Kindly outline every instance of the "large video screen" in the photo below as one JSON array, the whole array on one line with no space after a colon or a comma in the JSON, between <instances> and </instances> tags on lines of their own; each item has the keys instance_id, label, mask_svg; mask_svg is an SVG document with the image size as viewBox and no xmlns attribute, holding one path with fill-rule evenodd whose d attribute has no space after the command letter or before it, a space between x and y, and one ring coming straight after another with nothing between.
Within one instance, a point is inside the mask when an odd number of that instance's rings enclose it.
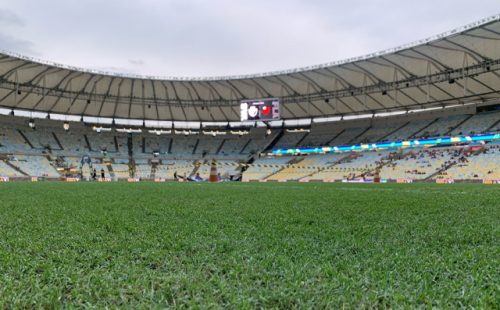
<instances>
[{"instance_id":1,"label":"large video screen","mask_svg":"<svg viewBox=\"0 0 500 310\"><path fill-rule=\"evenodd\" d=\"M248 100L241 101L240 107L241 109L241 121L264 121L279 120L280 118L279 100L275 98L272 99Z\"/></svg>"}]
</instances>

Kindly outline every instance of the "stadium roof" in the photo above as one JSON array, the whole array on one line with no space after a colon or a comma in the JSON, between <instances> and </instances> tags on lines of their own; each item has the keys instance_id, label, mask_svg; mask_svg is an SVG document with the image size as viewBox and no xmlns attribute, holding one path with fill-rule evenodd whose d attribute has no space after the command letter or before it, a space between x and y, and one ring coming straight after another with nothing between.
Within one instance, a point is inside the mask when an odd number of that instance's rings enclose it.
<instances>
[{"instance_id":1,"label":"stadium roof","mask_svg":"<svg viewBox=\"0 0 500 310\"><path fill-rule=\"evenodd\" d=\"M303 68L251 75L222 77L186 78L126 75L79 68L39 60L8 52L0 52L0 106L4 108L65 114L130 119L193 121L239 121L239 101L244 99L277 97L281 99L281 113L283 119L292 119L392 111L487 100L500 97L500 15L496 15L440 35L408 44L400 47L342 61Z\"/></svg>"}]
</instances>

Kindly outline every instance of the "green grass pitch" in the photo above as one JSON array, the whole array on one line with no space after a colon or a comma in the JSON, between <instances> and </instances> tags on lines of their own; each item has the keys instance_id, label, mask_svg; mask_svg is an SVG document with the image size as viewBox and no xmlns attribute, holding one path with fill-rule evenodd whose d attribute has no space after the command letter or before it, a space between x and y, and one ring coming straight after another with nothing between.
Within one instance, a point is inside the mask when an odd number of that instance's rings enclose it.
<instances>
[{"instance_id":1,"label":"green grass pitch","mask_svg":"<svg viewBox=\"0 0 500 310\"><path fill-rule=\"evenodd\" d=\"M498 309L500 284L500 187L491 185L381 184L274 184L250 183L246 184L116 183L10 183L0 184L0 308L120 307L137 308L188 307L271 308L404 308L425 307L452 308L469 307Z\"/></svg>"}]
</instances>

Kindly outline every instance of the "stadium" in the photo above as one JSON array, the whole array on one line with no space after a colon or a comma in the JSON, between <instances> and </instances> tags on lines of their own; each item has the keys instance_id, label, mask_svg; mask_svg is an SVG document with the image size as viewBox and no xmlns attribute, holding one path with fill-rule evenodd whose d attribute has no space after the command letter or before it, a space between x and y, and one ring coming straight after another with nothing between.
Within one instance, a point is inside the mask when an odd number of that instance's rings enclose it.
<instances>
[{"instance_id":1,"label":"stadium","mask_svg":"<svg viewBox=\"0 0 500 310\"><path fill-rule=\"evenodd\" d=\"M321 65L256 74L194 78L161 77L108 72L54 63L8 51L0 52L0 233L0 307L7 308L109 307L350 308L460 307L497 308L499 288L500 152L500 14L453 30L395 48Z\"/></svg>"}]
</instances>

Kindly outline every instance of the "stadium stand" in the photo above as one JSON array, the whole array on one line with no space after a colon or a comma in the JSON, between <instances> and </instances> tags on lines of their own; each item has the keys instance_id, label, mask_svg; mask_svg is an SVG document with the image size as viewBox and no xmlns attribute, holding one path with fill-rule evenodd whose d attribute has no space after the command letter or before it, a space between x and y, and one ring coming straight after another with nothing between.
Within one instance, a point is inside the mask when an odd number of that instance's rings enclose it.
<instances>
[{"instance_id":1,"label":"stadium stand","mask_svg":"<svg viewBox=\"0 0 500 310\"><path fill-rule=\"evenodd\" d=\"M493 143L482 145L482 151L473 155L469 152L462 153L462 146L455 146L362 152L351 152L293 157L266 157L261 155L275 148L353 144L386 141L402 141L409 138L438 137L491 132L499 133L500 111L475 112L468 109L450 111L450 114L433 112L414 115L393 116L375 119L314 123L305 131L291 132L283 128L274 128L270 134L266 128L251 128L248 134L233 135L228 132L223 136L173 134L159 135L144 133L97 132L84 123L75 123L69 131L63 130L60 122L40 119L35 130L28 127L24 119L10 116L0 116L0 154L4 160L0 162L0 175L12 178L26 178L33 176L54 179L69 175L77 175L88 178L93 169L104 170L106 179L125 180L133 176L145 180L162 179L173 180L175 172L178 177L193 177L198 173L202 179L208 179L211 160L216 159L221 179L251 181L327 181L360 178L372 178L376 175L388 180L409 179L426 181L447 177L459 180L469 180L496 179L499 154ZM468 162L458 162L462 155L467 157ZM89 164L84 163L85 156L91 159Z\"/></svg>"}]
</instances>

